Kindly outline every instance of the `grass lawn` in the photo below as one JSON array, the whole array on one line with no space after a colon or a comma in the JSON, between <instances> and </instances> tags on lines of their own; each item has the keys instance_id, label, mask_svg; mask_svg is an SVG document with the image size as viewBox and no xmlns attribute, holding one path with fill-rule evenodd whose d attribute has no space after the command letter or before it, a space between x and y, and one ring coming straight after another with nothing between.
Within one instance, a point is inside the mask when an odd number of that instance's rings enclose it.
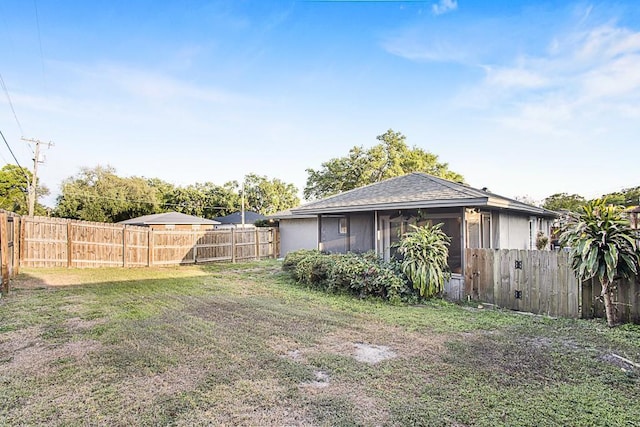
<instances>
[{"instance_id":1,"label":"grass lawn","mask_svg":"<svg viewBox=\"0 0 640 427\"><path fill-rule=\"evenodd\" d=\"M450 304L438 301L417 307L395 306L318 293L295 285L280 270L277 262L156 269L26 270L15 280L12 295L0 300L0 425L269 425L582 426L640 426L640 369L621 361L615 354L640 363L640 326L627 325L611 330L601 321L559 320ZM375 356L389 357L375 363Z\"/></svg>"}]
</instances>

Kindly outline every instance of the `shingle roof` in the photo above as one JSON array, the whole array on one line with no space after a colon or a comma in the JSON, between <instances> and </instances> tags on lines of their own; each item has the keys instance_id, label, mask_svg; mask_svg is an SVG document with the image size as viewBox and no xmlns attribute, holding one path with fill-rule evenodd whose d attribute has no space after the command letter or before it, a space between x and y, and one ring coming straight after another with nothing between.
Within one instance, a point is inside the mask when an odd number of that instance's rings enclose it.
<instances>
[{"instance_id":1,"label":"shingle roof","mask_svg":"<svg viewBox=\"0 0 640 427\"><path fill-rule=\"evenodd\" d=\"M242 224L242 217L241 212L236 212L231 214L221 217L214 218L218 221L223 224ZM267 217L258 213L250 211L245 211L245 224L252 224L257 221L267 219Z\"/></svg>"},{"instance_id":2,"label":"shingle roof","mask_svg":"<svg viewBox=\"0 0 640 427\"><path fill-rule=\"evenodd\" d=\"M300 206L291 210L293 215L332 213L392 209L456 207L490 207L514 210L551 217L556 216L554 212L526 204L485 191L423 173L416 172L383 181L348 191Z\"/></svg>"},{"instance_id":3,"label":"shingle roof","mask_svg":"<svg viewBox=\"0 0 640 427\"><path fill-rule=\"evenodd\" d=\"M315 218L317 217L313 214L297 214L297 215L292 213L291 209L287 209L275 213L268 216L269 219L272 219L277 220L282 218L293 219L298 219Z\"/></svg>"},{"instance_id":4,"label":"shingle roof","mask_svg":"<svg viewBox=\"0 0 640 427\"><path fill-rule=\"evenodd\" d=\"M170 224L209 224L211 225L220 224L220 222L208 219L176 212L168 212L163 213L147 215L118 222L121 224L137 225Z\"/></svg>"}]
</instances>

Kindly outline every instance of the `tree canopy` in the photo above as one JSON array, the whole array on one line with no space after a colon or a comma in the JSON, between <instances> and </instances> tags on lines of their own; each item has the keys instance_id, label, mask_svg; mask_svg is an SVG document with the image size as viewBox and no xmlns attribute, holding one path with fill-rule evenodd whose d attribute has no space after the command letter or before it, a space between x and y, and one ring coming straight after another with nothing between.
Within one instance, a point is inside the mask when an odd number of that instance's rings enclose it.
<instances>
[{"instance_id":1,"label":"tree canopy","mask_svg":"<svg viewBox=\"0 0 640 427\"><path fill-rule=\"evenodd\" d=\"M559 211L564 210L577 213L582 211L582 207L589 202L599 199L587 200L583 196L576 194L560 193L556 193L544 199L542 207L555 211ZM634 187L626 188L621 191L605 194L600 199L606 199L608 204L627 207L640 205L640 186Z\"/></svg>"},{"instance_id":2,"label":"tree canopy","mask_svg":"<svg viewBox=\"0 0 640 427\"><path fill-rule=\"evenodd\" d=\"M542 207L554 211L559 211L564 210L572 212L578 212L582 206L584 206L587 202L585 198L581 196L576 194L560 193L556 193L544 199Z\"/></svg>"},{"instance_id":3,"label":"tree canopy","mask_svg":"<svg viewBox=\"0 0 640 427\"><path fill-rule=\"evenodd\" d=\"M406 142L406 136L390 129L383 134L376 137L379 143L368 149L356 146L352 147L346 156L332 159L322 163L320 170L307 169L308 176L304 193L306 199L321 198L412 172L424 172L432 175L459 182L464 182L463 176L450 170L447 163L438 162L438 156L415 146L409 147Z\"/></svg>"},{"instance_id":4,"label":"tree canopy","mask_svg":"<svg viewBox=\"0 0 640 427\"><path fill-rule=\"evenodd\" d=\"M260 176L253 174L249 174L245 176L245 189L246 199L245 203L249 206L251 210L264 215L269 215L282 210L297 206L300 202L297 193L297 188L292 184L288 184L276 178L271 180L264 176Z\"/></svg>"},{"instance_id":5,"label":"tree canopy","mask_svg":"<svg viewBox=\"0 0 640 427\"><path fill-rule=\"evenodd\" d=\"M27 169L11 164L5 164L0 171L0 208L17 214L24 215L28 215L28 189L32 179L32 173ZM50 192L46 187L38 185L36 194L35 215L43 215L46 211L42 205L38 203L37 199L48 194Z\"/></svg>"},{"instance_id":6,"label":"tree canopy","mask_svg":"<svg viewBox=\"0 0 640 427\"><path fill-rule=\"evenodd\" d=\"M116 175L115 170L111 166L104 167L98 166L94 168L82 168L78 174L63 181L61 188L61 194L57 199L54 215L69 218L101 222L115 222L155 212L159 209L160 205L154 190L144 178L137 177L123 178Z\"/></svg>"},{"instance_id":7,"label":"tree canopy","mask_svg":"<svg viewBox=\"0 0 640 427\"><path fill-rule=\"evenodd\" d=\"M222 185L217 185L211 182L200 183L184 186L177 186L157 178L127 177L120 177L112 167L97 166L93 168L83 168L78 174L63 181L55 210L54 215L62 217L101 222L116 222L148 214L174 211L210 219L239 211L241 207L241 185L236 181L230 181ZM253 174L248 174L245 178L245 209L266 215L298 205L297 187L279 180Z\"/></svg>"}]
</instances>

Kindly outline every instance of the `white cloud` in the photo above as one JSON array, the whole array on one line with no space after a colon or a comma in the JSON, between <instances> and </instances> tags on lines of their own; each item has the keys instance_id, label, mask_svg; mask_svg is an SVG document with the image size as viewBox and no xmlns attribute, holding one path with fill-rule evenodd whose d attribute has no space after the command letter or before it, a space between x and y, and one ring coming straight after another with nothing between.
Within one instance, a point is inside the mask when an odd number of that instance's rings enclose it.
<instances>
[{"instance_id":1,"label":"white cloud","mask_svg":"<svg viewBox=\"0 0 640 427\"><path fill-rule=\"evenodd\" d=\"M482 66L486 76L480 84L468 88L457 99L458 103L465 106L485 109L497 122L517 129L555 135L561 135L579 127L578 122L588 127L608 115L617 115L616 120L637 117L640 100L640 39L640 32L607 24L554 37L546 54L526 57L522 56L513 59L510 65L507 60L498 65Z\"/></svg>"},{"instance_id":2,"label":"white cloud","mask_svg":"<svg viewBox=\"0 0 640 427\"><path fill-rule=\"evenodd\" d=\"M432 5L432 12L436 15L440 15L456 10L458 6L457 0L440 0L439 3Z\"/></svg>"},{"instance_id":3,"label":"white cloud","mask_svg":"<svg viewBox=\"0 0 640 427\"><path fill-rule=\"evenodd\" d=\"M392 54L412 61L429 62L440 62L463 63L468 62L469 51L459 48L457 44L444 38L432 40L427 44L421 41L421 37L405 33L396 37L387 39L383 44L383 48L388 52Z\"/></svg>"},{"instance_id":4,"label":"white cloud","mask_svg":"<svg viewBox=\"0 0 640 427\"><path fill-rule=\"evenodd\" d=\"M548 84L549 79L535 71L519 68L496 68L485 66L487 84L498 87L509 88L538 88L543 87Z\"/></svg>"}]
</instances>

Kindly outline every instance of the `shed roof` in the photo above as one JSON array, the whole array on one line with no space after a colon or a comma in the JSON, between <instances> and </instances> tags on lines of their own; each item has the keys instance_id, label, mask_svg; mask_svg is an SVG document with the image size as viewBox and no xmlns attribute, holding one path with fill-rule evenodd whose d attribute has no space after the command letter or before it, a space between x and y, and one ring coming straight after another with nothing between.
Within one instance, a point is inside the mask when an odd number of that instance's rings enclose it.
<instances>
[{"instance_id":1,"label":"shed roof","mask_svg":"<svg viewBox=\"0 0 640 427\"><path fill-rule=\"evenodd\" d=\"M242 224L242 216L241 212L236 212L231 214L221 217L214 218L218 221L223 224ZM245 224L252 224L257 221L267 219L267 217L258 213L250 211L245 211Z\"/></svg>"},{"instance_id":2,"label":"shed roof","mask_svg":"<svg viewBox=\"0 0 640 427\"><path fill-rule=\"evenodd\" d=\"M118 222L121 224L136 225L151 225L158 224L156 225L169 224L207 224L211 225L220 224L220 222L213 220L177 212L165 212L167 213L151 214Z\"/></svg>"},{"instance_id":3,"label":"shed roof","mask_svg":"<svg viewBox=\"0 0 640 427\"><path fill-rule=\"evenodd\" d=\"M336 213L390 209L432 208L457 207L482 207L512 210L530 214L552 217L558 216L555 212L527 204L486 191L423 173L415 172L358 188L303 205L291 210L294 215Z\"/></svg>"}]
</instances>

